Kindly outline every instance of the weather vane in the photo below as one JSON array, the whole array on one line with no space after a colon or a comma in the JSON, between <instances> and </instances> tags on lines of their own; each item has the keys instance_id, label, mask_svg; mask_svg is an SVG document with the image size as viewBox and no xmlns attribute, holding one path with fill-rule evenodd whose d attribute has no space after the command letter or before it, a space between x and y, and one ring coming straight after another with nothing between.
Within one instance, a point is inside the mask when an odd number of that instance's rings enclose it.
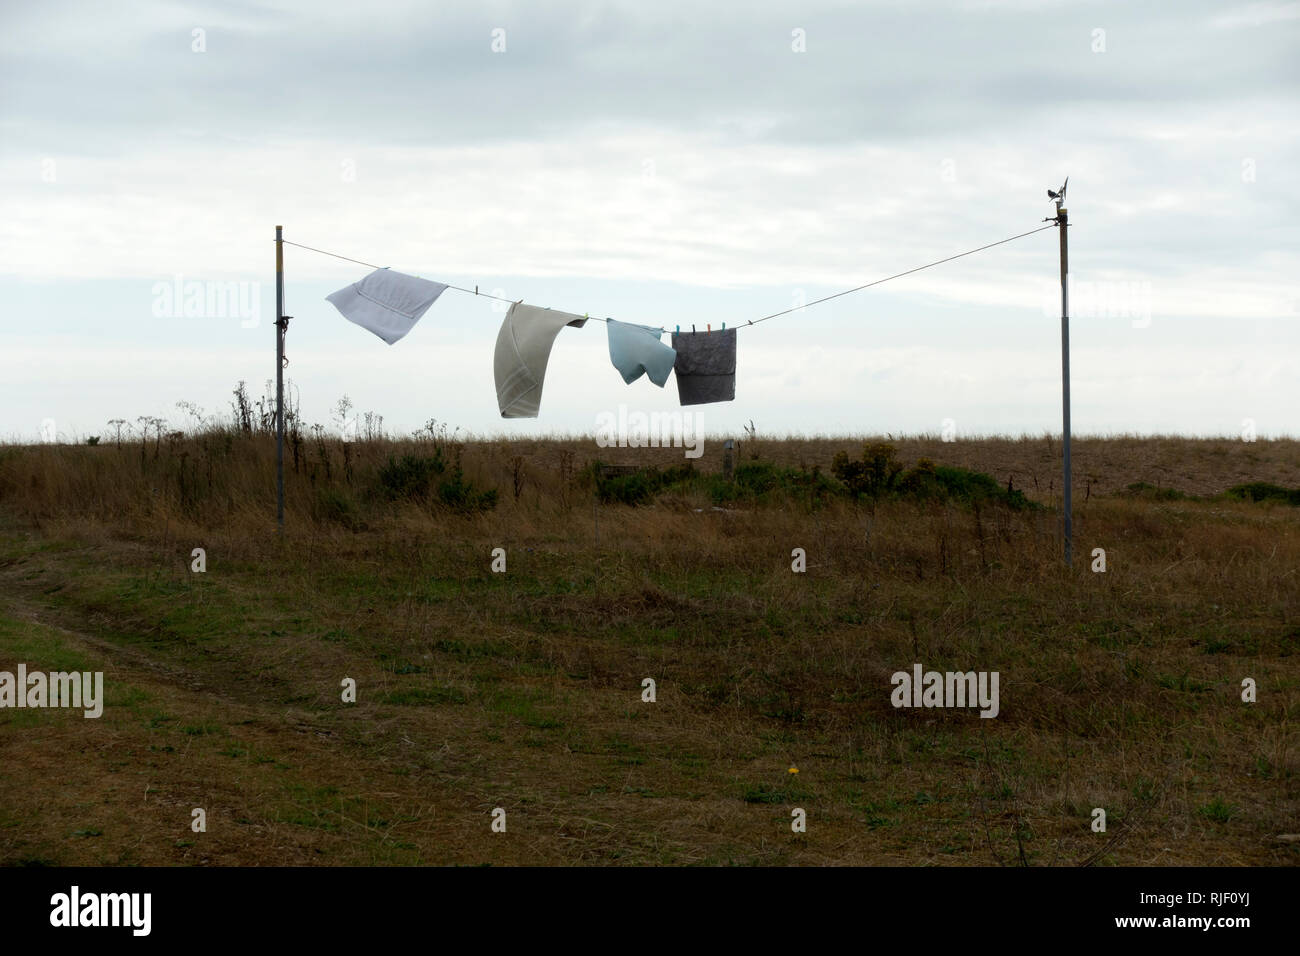
<instances>
[{"instance_id":1,"label":"weather vane","mask_svg":"<svg viewBox=\"0 0 1300 956\"><path fill-rule=\"evenodd\" d=\"M1049 199L1054 200L1059 211L1066 198L1066 190L1068 186L1068 175L1063 184L1058 192L1048 188L1047 193Z\"/></svg>"}]
</instances>

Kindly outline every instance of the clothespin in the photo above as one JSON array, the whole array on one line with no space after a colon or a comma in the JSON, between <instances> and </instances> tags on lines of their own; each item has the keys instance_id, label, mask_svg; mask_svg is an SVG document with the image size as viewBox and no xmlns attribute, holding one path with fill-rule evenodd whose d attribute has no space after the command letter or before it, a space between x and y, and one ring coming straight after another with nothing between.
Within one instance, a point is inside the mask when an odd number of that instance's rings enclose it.
<instances>
[{"instance_id":1,"label":"clothespin","mask_svg":"<svg viewBox=\"0 0 1300 956\"><path fill-rule=\"evenodd\" d=\"M479 288L477 284L476 283L475 289L475 293L476 297L479 293Z\"/></svg>"},{"instance_id":2,"label":"clothespin","mask_svg":"<svg viewBox=\"0 0 1300 956\"><path fill-rule=\"evenodd\" d=\"M726 327L725 321L723 324L722 322L722 331L725 331Z\"/></svg>"},{"instance_id":3,"label":"clothespin","mask_svg":"<svg viewBox=\"0 0 1300 956\"><path fill-rule=\"evenodd\" d=\"M696 328L694 324L692 324L692 334L695 334L696 332Z\"/></svg>"},{"instance_id":4,"label":"clothespin","mask_svg":"<svg viewBox=\"0 0 1300 956\"><path fill-rule=\"evenodd\" d=\"M711 324L706 324L706 328L709 333L711 333Z\"/></svg>"},{"instance_id":5,"label":"clothespin","mask_svg":"<svg viewBox=\"0 0 1300 956\"><path fill-rule=\"evenodd\" d=\"M679 323L676 327L676 333L674 334L679 334L680 336L681 330Z\"/></svg>"}]
</instances>

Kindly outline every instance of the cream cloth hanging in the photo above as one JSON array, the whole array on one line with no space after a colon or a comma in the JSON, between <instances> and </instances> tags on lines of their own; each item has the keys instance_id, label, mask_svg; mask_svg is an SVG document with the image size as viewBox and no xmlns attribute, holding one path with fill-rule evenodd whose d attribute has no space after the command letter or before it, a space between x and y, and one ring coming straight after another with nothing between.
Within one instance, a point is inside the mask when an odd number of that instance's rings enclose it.
<instances>
[{"instance_id":1,"label":"cream cloth hanging","mask_svg":"<svg viewBox=\"0 0 1300 956\"><path fill-rule=\"evenodd\" d=\"M494 352L494 373L499 408L502 418L534 418L538 416L544 379L550 354L555 338L565 326L581 327L588 321L585 317L555 310L544 309L516 302L510 308L499 331Z\"/></svg>"}]
</instances>

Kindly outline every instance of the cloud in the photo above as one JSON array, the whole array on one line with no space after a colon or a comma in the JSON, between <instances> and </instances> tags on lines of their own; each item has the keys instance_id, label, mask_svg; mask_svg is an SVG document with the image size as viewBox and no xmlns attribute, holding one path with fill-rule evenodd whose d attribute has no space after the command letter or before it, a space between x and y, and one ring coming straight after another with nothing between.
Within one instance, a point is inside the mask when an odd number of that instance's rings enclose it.
<instances>
[{"instance_id":1,"label":"cloud","mask_svg":"<svg viewBox=\"0 0 1300 956\"><path fill-rule=\"evenodd\" d=\"M1300 19L1300 3L1292 2L1278 3L1272 2L1242 4L1227 12L1218 14L1211 18L1210 25L1216 29L1234 29L1260 27L1270 24Z\"/></svg>"},{"instance_id":2,"label":"cloud","mask_svg":"<svg viewBox=\"0 0 1300 956\"><path fill-rule=\"evenodd\" d=\"M74 348L45 346L52 378L70 388L75 342L104 334L99 279L129 281L119 314L147 316L151 284L186 278L256 282L270 296L273 226L283 223L289 239L416 274L636 321L746 321L1036 227L1053 211L1044 190L1070 174L1071 257L1076 315L1110 338L1096 348L1186 347L1173 333L1216 322L1224 339L1240 335L1240 322L1266 323L1282 349L1300 313L1294 254L1298 235L1296 4L999 2L615 3L412 3L139 3L110 10L88 1L6 7L0 32L0 174L6 185L0 228L0 269L11 287L57 289ZM763 328L818 349L837 374L823 379L807 363L772 373L775 393L822 394L831 417L854 422L851 387L891 375L900 407L925 406L918 342L961 342L953 353L997 369L1006 340L965 335L1001 317L997 337L1052 330L1056 305L1057 236L1050 230L820 307ZM296 354L323 357L337 342L307 343L304 323L329 317L321 291L356 280L365 268L290 247L286 253ZM203 340L165 341L185 380L221 394L244 358L210 366ZM995 374L980 378L984 419L1015 421L1017 387ZM1199 389L1223 406L1246 379L1212 360L1214 381ZM176 327L113 327L125 355ZM1176 391L1186 383L1177 368L1148 360L1120 367L1137 376L1157 367ZM152 400L151 382L120 384L107 363L101 383ZM347 390L347 375L325 365L313 389ZM477 330L461 332L467 348L482 349ZM792 49L793 30L804 30L806 53ZM496 29L504 30L505 52L492 52ZM1131 322L1151 315L1146 340ZM1295 396L1276 384L1279 407Z\"/></svg>"}]
</instances>

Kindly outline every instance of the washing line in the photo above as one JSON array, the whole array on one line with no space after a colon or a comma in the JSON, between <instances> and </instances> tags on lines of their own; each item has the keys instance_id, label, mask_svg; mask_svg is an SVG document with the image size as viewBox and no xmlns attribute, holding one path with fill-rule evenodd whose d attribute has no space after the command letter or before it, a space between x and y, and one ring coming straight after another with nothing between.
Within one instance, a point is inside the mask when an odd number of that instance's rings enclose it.
<instances>
[{"instance_id":1,"label":"washing line","mask_svg":"<svg viewBox=\"0 0 1300 956\"><path fill-rule=\"evenodd\" d=\"M938 260L840 292L814 300L801 306L788 309L748 321L737 328L746 328L768 320L786 315L890 281L1044 231L1056 227L1056 222L1052 221L1047 225ZM298 243L285 239L284 244L376 269L387 268L322 249ZM459 292L511 303L519 301L482 292L476 288L470 289L430 279ZM610 319L597 319L606 322Z\"/></svg>"}]
</instances>

